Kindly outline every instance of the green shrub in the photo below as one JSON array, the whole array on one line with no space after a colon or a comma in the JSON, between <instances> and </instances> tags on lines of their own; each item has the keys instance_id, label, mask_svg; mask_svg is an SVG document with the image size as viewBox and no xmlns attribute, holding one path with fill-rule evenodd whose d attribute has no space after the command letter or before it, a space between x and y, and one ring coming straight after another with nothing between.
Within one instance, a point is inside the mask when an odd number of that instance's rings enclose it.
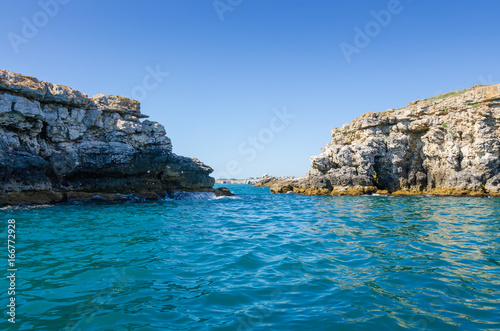
<instances>
[{"instance_id":1,"label":"green shrub","mask_svg":"<svg viewBox=\"0 0 500 331\"><path fill-rule=\"evenodd\" d=\"M463 90L455 91L447 93L441 94L437 96L427 99L424 100L426 101L433 101L443 99L454 96L457 96L463 94L469 90L470 89L465 89Z\"/></svg>"}]
</instances>

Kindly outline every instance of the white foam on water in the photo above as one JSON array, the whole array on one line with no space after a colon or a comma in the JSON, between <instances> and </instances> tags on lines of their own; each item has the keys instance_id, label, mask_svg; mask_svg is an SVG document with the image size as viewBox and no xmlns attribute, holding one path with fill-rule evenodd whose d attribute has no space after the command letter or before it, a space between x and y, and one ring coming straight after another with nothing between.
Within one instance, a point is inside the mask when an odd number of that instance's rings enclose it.
<instances>
[{"instance_id":1,"label":"white foam on water","mask_svg":"<svg viewBox=\"0 0 500 331\"><path fill-rule=\"evenodd\" d=\"M43 204L39 205L20 205L10 206L0 207L0 210L7 210L5 211L14 210L26 210L44 208L51 208L55 206L53 205L46 204Z\"/></svg>"},{"instance_id":2,"label":"white foam on water","mask_svg":"<svg viewBox=\"0 0 500 331\"><path fill-rule=\"evenodd\" d=\"M213 200L219 198L212 192L193 192L177 191L172 194L167 196L164 200Z\"/></svg>"},{"instance_id":3,"label":"white foam on water","mask_svg":"<svg viewBox=\"0 0 500 331\"><path fill-rule=\"evenodd\" d=\"M226 199L237 200L242 199L242 196L234 195L230 196L221 196L214 198L217 200L222 199Z\"/></svg>"}]
</instances>

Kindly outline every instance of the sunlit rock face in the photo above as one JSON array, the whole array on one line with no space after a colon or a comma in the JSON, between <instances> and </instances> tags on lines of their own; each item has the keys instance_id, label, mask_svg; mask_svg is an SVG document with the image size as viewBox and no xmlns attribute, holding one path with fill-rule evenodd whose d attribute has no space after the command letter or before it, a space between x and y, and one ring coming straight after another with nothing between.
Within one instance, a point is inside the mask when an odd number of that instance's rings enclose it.
<instances>
[{"instance_id":1,"label":"sunlit rock face","mask_svg":"<svg viewBox=\"0 0 500 331\"><path fill-rule=\"evenodd\" d=\"M213 170L197 159L178 156L172 152L172 145L163 126L159 123L143 119L149 117L140 113L140 102L120 96L99 94L91 98L80 92L66 86L42 82L35 78L0 69L0 204L50 203L72 200L87 200L96 196L111 200L125 199L127 195L148 199L156 199L165 196L166 192L177 190L196 191L210 191L215 181L209 175Z\"/></svg>"},{"instance_id":2,"label":"sunlit rock face","mask_svg":"<svg viewBox=\"0 0 500 331\"><path fill-rule=\"evenodd\" d=\"M332 140L324 147L320 155L311 157L312 170L304 177L292 179L278 179L267 183L275 193L292 191L307 194L364 194L369 193L467 195L500 196L500 84L488 86L475 86L470 89L452 92L428 99L411 102L408 106L400 109L392 109L378 113L367 113L349 123L332 130Z\"/></svg>"}]
</instances>

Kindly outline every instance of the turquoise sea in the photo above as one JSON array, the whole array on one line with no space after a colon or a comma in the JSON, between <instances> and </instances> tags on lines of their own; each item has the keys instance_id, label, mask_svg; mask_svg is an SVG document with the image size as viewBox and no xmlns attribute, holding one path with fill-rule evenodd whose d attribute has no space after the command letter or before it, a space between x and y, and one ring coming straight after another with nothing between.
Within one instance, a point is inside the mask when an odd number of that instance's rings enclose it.
<instances>
[{"instance_id":1,"label":"turquoise sea","mask_svg":"<svg viewBox=\"0 0 500 331\"><path fill-rule=\"evenodd\" d=\"M1 260L7 275L7 220L16 219L16 324L7 322L8 280L4 276L0 282L2 316L0 330L372 330L500 330L500 199L473 198L395 197L360 196L354 197L310 197L291 194L271 195L268 188L255 188L245 185L228 185L237 196L214 199L209 193L182 199L142 203L95 203L34 207L8 207L0 209L3 249Z\"/></svg>"}]
</instances>

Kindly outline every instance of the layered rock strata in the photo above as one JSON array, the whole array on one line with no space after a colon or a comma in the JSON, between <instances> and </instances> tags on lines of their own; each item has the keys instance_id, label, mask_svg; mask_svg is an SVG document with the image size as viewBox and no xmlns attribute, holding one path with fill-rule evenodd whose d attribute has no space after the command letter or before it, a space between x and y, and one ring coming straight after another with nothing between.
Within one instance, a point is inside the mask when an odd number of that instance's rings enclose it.
<instances>
[{"instance_id":1,"label":"layered rock strata","mask_svg":"<svg viewBox=\"0 0 500 331\"><path fill-rule=\"evenodd\" d=\"M332 130L332 140L324 147L320 155L311 157L312 170L304 177L290 178L266 179L264 185L270 186L273 193L292 192L315 195L351 195L375 193L402 195L422 194L445 195L500 196L500 84L487 86L475 86L470 89L452 92L428 99L411 102L408 106L400 109L391 109L378 113L367 113L349 123Z\"/></svg>"},{"instance_id":2,"label":"layered rock strata","mask_svg":"<svg viewBox=\"0 0 500 331\"><path fill-rule=\"evenodd\" d=\"M121 200L133 197L147 199L158 199L173 191L211 191L215 180L209 176L213 169L196 159L179 156L172 152L172 145L161 123L141 119L149 117L141 114L139 102L120 96L102 94L89 98L84 94L66 86L43 82L33 78L0 69L0 204L52 203L75 200L88 200L98 196L103 199Z\"/></svg>"}]
</instances>

